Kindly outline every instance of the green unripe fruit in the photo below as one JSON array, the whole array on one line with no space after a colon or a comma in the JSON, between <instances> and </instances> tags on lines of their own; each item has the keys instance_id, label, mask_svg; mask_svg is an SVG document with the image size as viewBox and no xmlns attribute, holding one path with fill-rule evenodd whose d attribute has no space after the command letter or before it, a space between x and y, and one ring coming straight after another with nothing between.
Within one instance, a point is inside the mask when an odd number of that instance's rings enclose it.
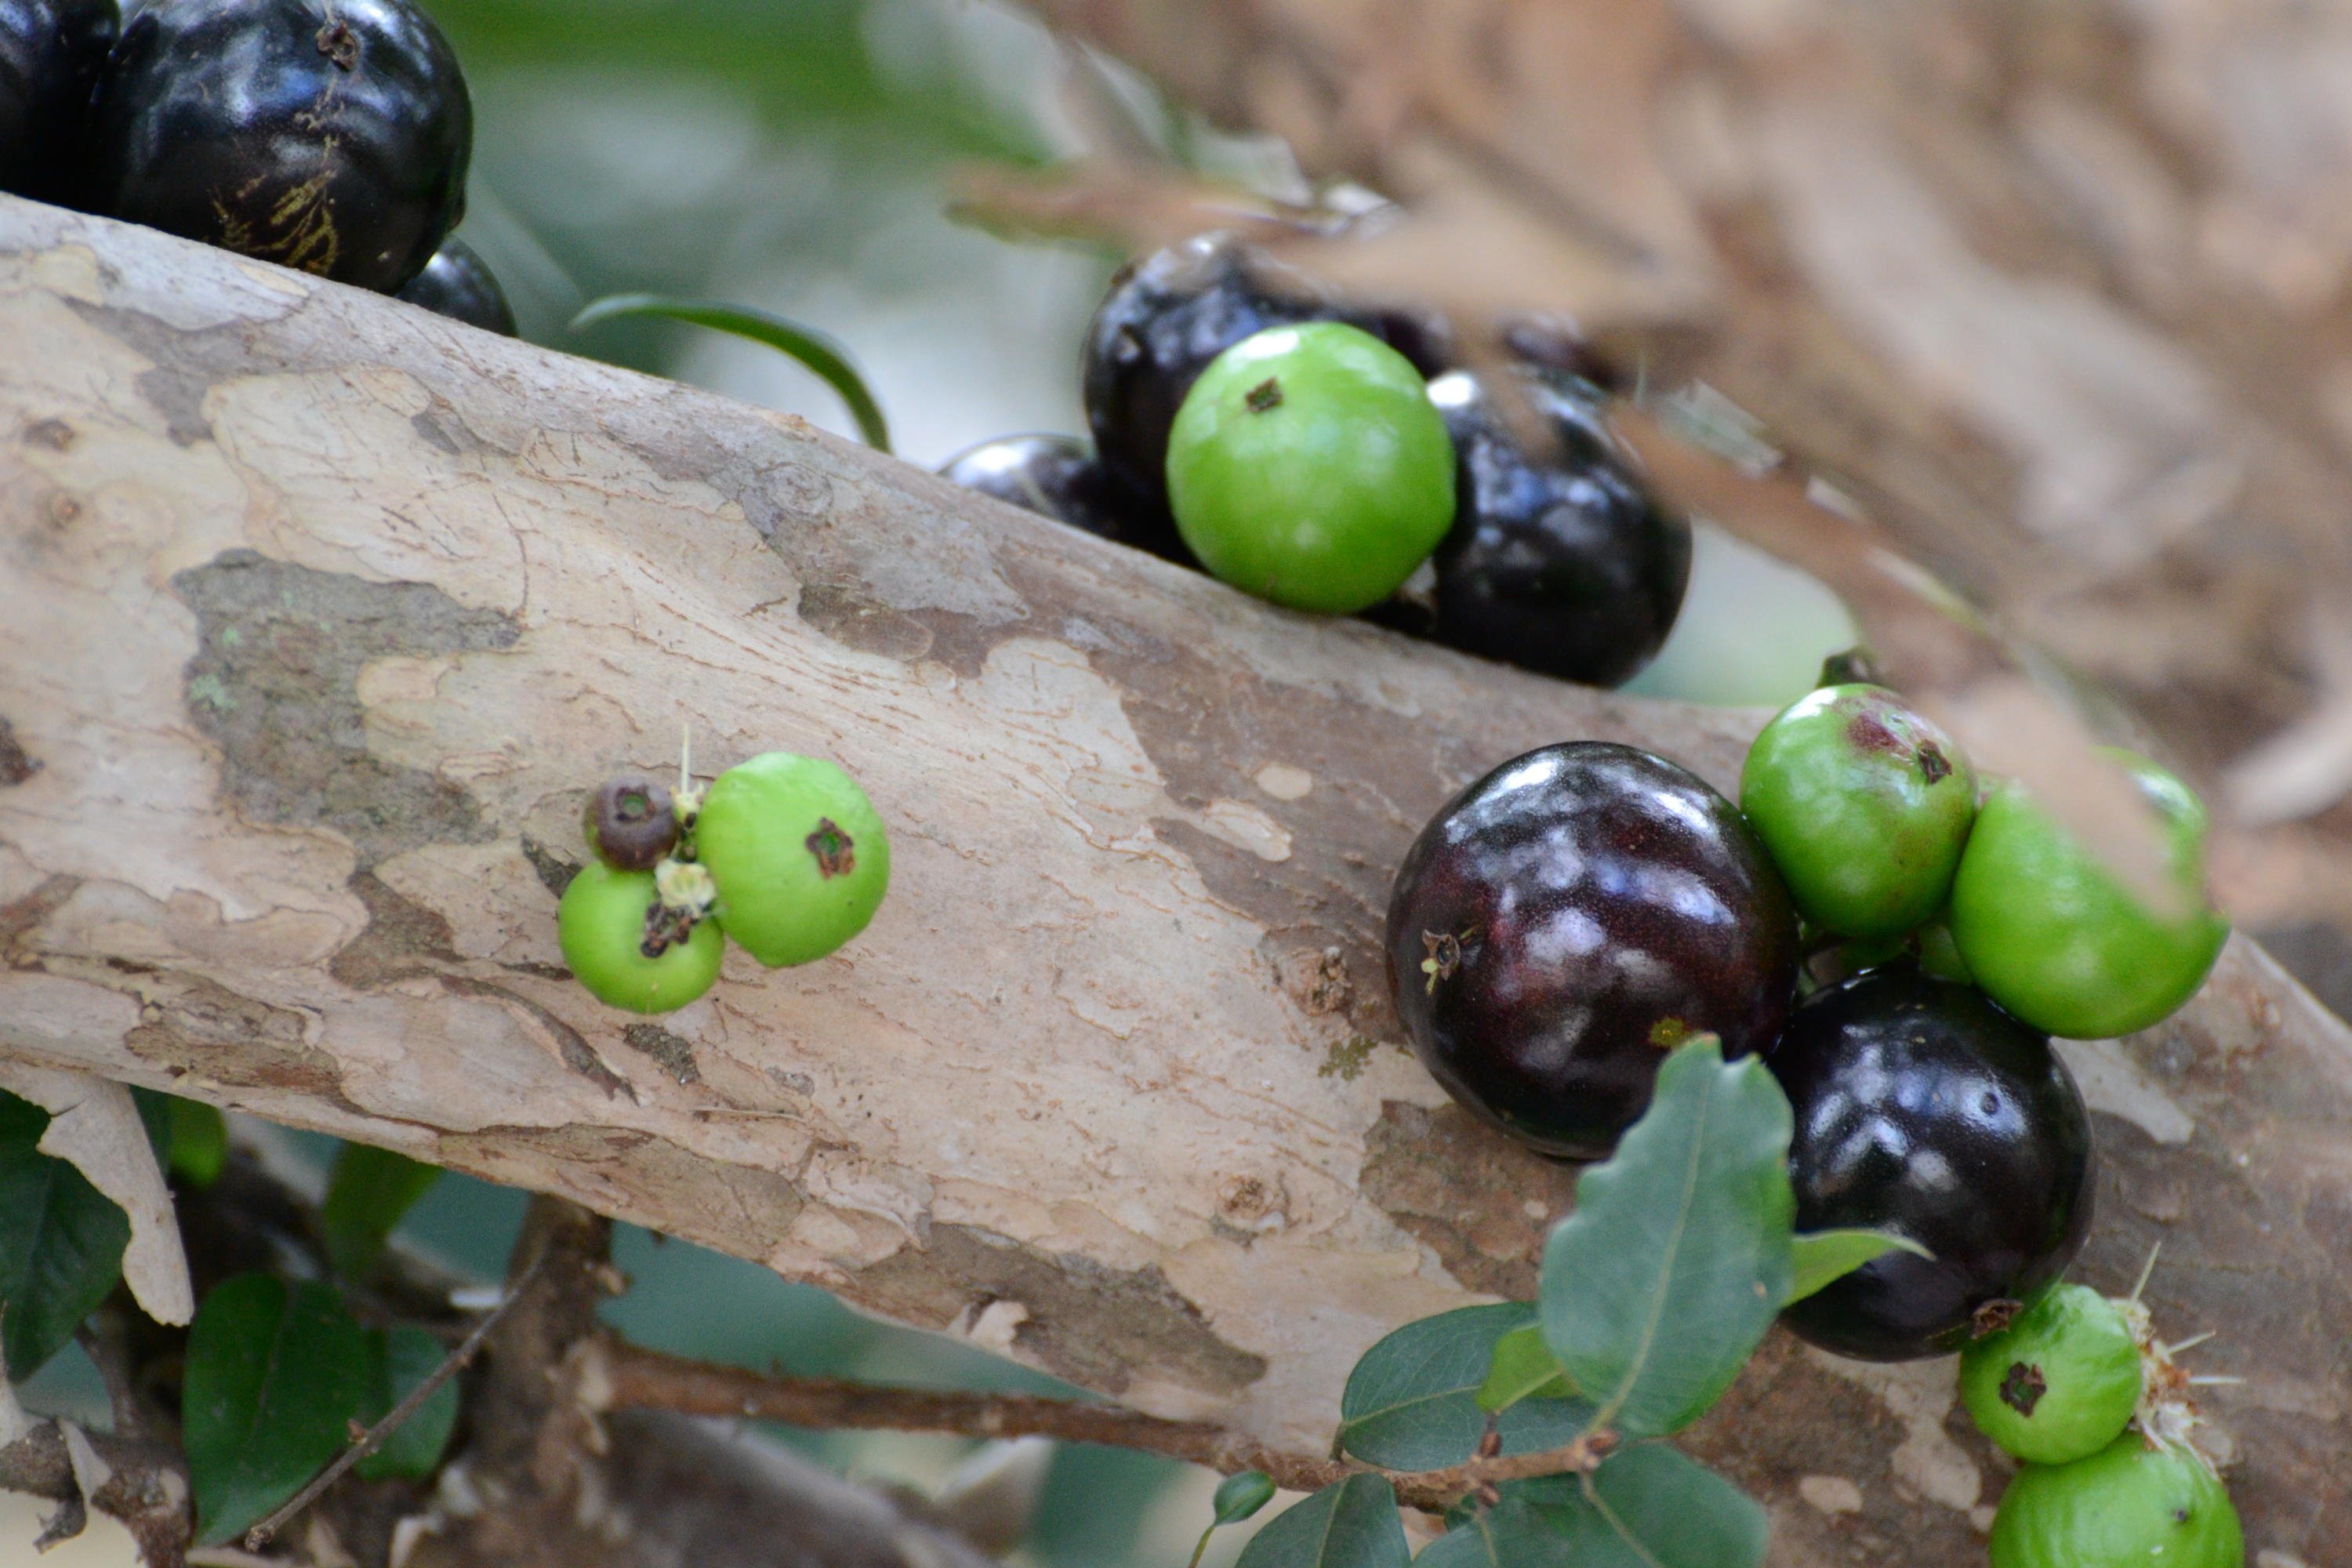
<instances>
[{"instance_id":1,"label":"green unripe fruit","mask_svg":"<svg viewBox=\"0 0 2352 1568\"><path fill-rule=\"evenodd\" d=\"M658 900L654 874L646 871L619 871L599 861L590 861L573 877L558 904L559 941L563 956L573 975L593 994L610 1005L642 1014L662 1014L684 1006L708 992L718 979L725 947L719 930L708 921L698 922L683 942L670 942L653 957L645 952L648 910Z\"/></svg>"},{"instance_id":2,"label":"green unripe fruit","mask_svg":"<svg viewBox=\"0 0 2352 1568\"><path fill-rule=\"evenodd\" d=\"M2012 1480L1999 1507L1989 1544L1990 1568L2243 1568L2244 1550L2239 1518L2220 1479L2194 1451L2170 1445L2151 1448L2140 1434L2131 1430L2095 1455L2058 1467L2028 1466Z\"/></svg>"},{"instance_id":3,"label":"green unripe fruit","mask_svg":"<svg viewBox=\"0 0 2352 1568\"><path fill-rule=\"evenodd\" d=\"M1801 913L1822 928L1859 938L1897 938L1934 916L1948 897L1975 814L1975 778L1965 756L1949 736L1885 688L1859 684L1820 688L1787 707L1758 734L1743 767L1739 805L1770 850Z\"/></svg>"},{"instance_id":4,"label":"green unripe fruit","mask_svg":"<svg viewBox=\"0 0 2352 1568\"><path fill-rule=\"evenodd\" d=\"M2005 1329L1963 1349L1959 1374L1961 1400L1981 1432L2014 1458L2054 1466L2083 1458L2102 1450L2124 1431L2137 1407L2143 1384L2139 1346L2124 1312L2099 1292L2080 1284L2062 1284L2050 1290Z\"/></svg>"},{"instance_id":5,"label":"green unripe fruit","mask_svg":"<svg viewBox=\"0 0 2352 1568\"><path fill-rule=\"evenodd\" d=\"M1344 615L1387 599L1431 553L1454 518L1454 463L1451 440L1422 376L1402 354L1359 329L1333 321L1265 329L1224 352L1199 377L1179 410L1169 442L1167 477L1173 512L1184 542L1212 574L1241 589L1290 607Z\"/></svg>"},{"instance_id":6,"label":"green unripe fruit","mask_svg":"<svg viewBox=\"0 0 2352 1568\"><path fill-rule=\"evenodd\" d=\"M713 914L726 934L771 968L809 963L836 950L864 930L883 900L888 883L890 851L881 819L856 781L830 761L769 752L725 771L710 785L691 826L695 854L718 888Z\"/></svg>"},{"instance_id":7,"label":"green unripe fruit","mask_svg":"<svg viewBox=\"0 0 2352 1568\"><path fill-rule=\"evenodd\" d=\"M2197 991L2219 955L2229 927L2205 902L2203 856L2208 817L2197 797L2168 772L2130 752L2109 751L2165 819L2168 872L2188 913L2167 917L2150 910L2020 784L2006 782L1982 805L1954 883L1949 919L1953 937L1978 984L2002 1007L2039 1030L2070 1038L2109 1038L2149 1027L2172 1014Z\"/></svg>"}]
</instances>

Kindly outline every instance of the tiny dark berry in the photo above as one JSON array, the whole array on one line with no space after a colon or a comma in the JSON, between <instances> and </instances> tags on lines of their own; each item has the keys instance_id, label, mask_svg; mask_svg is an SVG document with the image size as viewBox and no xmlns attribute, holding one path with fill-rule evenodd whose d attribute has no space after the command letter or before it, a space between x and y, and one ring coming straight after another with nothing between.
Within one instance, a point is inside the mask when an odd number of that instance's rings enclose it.
<instances>
[{"instance_id":1,"label":"tiny dark berry","mask_svg":"<svg viewBox=\"0 0 2352 1568\"><path fill-rule=\"evenodd\" d=\"M650 871L677 843L678 826L671 795L663 786L645 775L630 774L609 779L590 798L583 810L583 831L593 850L616 871Z\"/></svg>"},{"instance_id":2,"label":"tiny dark berry","mask_svg":"<svg viewBox=\"0 0 2352 1568\"><path fill-rule=\"evenodd\" d=\"M397 299L481 330L510 337L517 335L517 324L510 304L500 284L479 255L459 239L452 238L445 242L414 279L399 290Z\"/></svg>"}]
</instances>

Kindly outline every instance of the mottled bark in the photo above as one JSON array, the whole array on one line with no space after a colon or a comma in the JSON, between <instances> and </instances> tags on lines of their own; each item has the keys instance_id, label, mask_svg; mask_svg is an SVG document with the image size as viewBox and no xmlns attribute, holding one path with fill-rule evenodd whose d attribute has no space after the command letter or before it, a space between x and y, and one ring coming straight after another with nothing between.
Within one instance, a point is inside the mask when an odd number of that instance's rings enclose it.
<instances>
[{"instance_id":1,"label":"mottled bark","mask_svg":"<svg viewBox=\"0 0 2352 1568\"><path fill-rule=\"evenodd\" d=\"M0 1055L161 1087L551 1193L819 1281L870 1310L959 1333L1161 1416L1215 1421L1307 1455L1324 1450L1352 1357L1396 1323L1496 1292L1522 1293L1569 1175L1468 1123L1400 1046L1375 942L1389 868L1446 793L1528 745L1578 735L1644 743L1727 784L1756 717L1599 695L1360 626L1284 614L1180 569L1076 535L755 408L466 331L389 302L136 230L0 199L0 712L16 762L0 794ZM2209 1364L2251 1380L2215 1394L2255 1544L2318 1563L2352 1531L2344 1334L2352 1258L2351 1037L2243 942L2201 999L2160 1031L2073 1053L2101 1120L2103 1218L2085 1273L2119 1289L2153 1239L2167 1243L2151 1296L2168 1327L2226 1330ZM772 973L735 954L711 996L656 1023L603 1009L560 970L554 892L579 859L578 805L606 773L670 766L683 725L707 769L773 746L836 755L864 781L893 829L895 889L872 930L830 961ZM1952 1412L1948 1365L1887 1373L1834 1363L1778 1339L1696 1441L1772 1505L1782 1562L1968 1563L1999 1465Z\"/></svg>"}]
</instances>

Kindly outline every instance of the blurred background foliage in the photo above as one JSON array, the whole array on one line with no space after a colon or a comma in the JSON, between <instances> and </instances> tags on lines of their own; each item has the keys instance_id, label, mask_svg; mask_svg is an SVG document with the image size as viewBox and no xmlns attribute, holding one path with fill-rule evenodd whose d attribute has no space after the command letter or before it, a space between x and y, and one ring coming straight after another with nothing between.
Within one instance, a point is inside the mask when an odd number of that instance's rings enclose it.
<instances>
[{"instance_id":1,"label":"blurred background foliage","mask_svg":"<svg viewBox=\"0 0 2352 1568\"><path fill-rule=\"evenodd\" d=\"M929 467L987 437L1024 430L1084 431L1075 369L1084 327L1118 257L1075 245L1014 242L953 222L945 212L949 174L974 160L1038 165L1084 150L1063 86L1072 68L1095 72L1089 98L1125 109L1129 133L1192 167L1292 200L1310 195L1279 144L1224 135L1174 109L1118 66L1073 52L1014 6L961 0L430 0L466 64L478 113L467 237L501 277L527 338L794 413L845 436L855 428L831 389L793 362L752 343L662 321L624 320L574 334L567 324L593 299L631 290L716 298L778 312L826 331L849 348L888 415L899 455ZM615 1253L633 1287L607 1309L613 1324L644 1344L748 1366L914 1384L1071 1393L1055 1381L950 1338L883 1325L751 1264L623 1226ZM1692 587L1674 638L1631 690L1706 702L1777 704L1809 688L1823 655L1852 641L1851 623L1813 581L1702 524ZM1030 1541L1013 1561L1055 1568L1182 1563L1207 1517L1214 1477L1143 1455L1068 1447L1052 1456ZM432 1188L396 1239L483 1281L498 1279L522 1215L524 1194L452 1174ZM976 1447L960 1439L775 1429L776 1437L854 1476L937 1489ZM26 1388L27 1402L106 1426L105 1402L89 1363L74 1348ZM237 1120L236 1135L322 1187L334 1142ZM1247 1528L1220 1531L1206 1563L1230 1563Z\"/></svg>"}]
</instances>

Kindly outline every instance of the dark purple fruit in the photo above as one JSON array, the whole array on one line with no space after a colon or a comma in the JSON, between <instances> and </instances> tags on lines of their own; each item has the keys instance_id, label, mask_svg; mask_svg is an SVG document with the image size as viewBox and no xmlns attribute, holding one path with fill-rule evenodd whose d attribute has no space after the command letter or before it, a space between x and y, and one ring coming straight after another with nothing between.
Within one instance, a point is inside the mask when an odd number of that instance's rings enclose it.
<instances>
[{"instance_id":1,"label":"dark purple fruit","mask_svg":"<svg viewBox=\"0 0 2352 1568\"><path fill-rule=\"evenodd\" d=\"M417 275L397 292L399 300L485 331L511 337L517 334L516 320L509 301L495 276L477 252L461 240L451 238L444 243Z\"/></svg>"},{"instance_id":2,"label":"dark purple fruit","mask_svg":"<svg viewBox=\"0 0 2352 1568\"><path fill-rule=\"evenodd\" d=\"M1810 997L1766 1058L1790 1100L1795 1121L1790 1156L1799 1231L1860 1226L1895 1231L1927 1248L1933 1258L1889 1252L1786 1310L1784 1321L1801 1338L1838 1354L1885 1362L1958 1352L1976 1335L1999 1330L2073 1258L2086 1236L2093 1205L2094 1155L2087 1113L2074 1080L2043 1036L2003 1013L1974 988L1897 965L1873 971Z\"/></svg>"},{"instance_id":3,"label":"dark purple fruit","mask_svg":"<svg viewBox=\"0 0 2352 1568\"><path fill-rule=\"evenodd\" d=\"M1459 795L1425 827L1408 853L1394 881L1385 932L1391 981L1406 1033L1429 1070L1464 1105L1548 1152L1581 1158L1601 1157L1648 1104L1657 1067L1670 1048L1702 1031L1719 1035L1727 1056L1769 1047L1790 1013L1799 957L1796 915L1765 850L1731 803L1694 774L1665 760L1623 746L1582 741L1547 747L1508 762Z\"/></svg>"},{"instance_id":4,"label":"dark purple fruit","mask_svg":"<svg viewBox=\"0 0 2352 1568\"><path fill-rule=\"evenodd\" d=\"M382 292L395 292L420 271L462 214L471 140L471 105L455 55L434 23L406 0L166 0L140 12L123 30L94 101L89 203L99 212Z\"/></svg>"},{"instance_id":5,"label":"dark purple fruit","mask_svg":"<svg viewBox=\"0 0 2352 1568\"><path fill-rule=\"evenodd\" d=\"M583 808L583 827L590 847L604 862L617 871L651 871L677 844L680 830L670 792L645 775L628 774L606 781L590 798Z\"/></svg>"},{"instance_id":6,"label":"dark purple fruit","mask_svg":"<svg viewBox=\"0 0 2352 1568\"><path fill-rule=\"evenodd\" d=\"M1034 434L1003 437L978 445L951 458L940 471L945 478L1093 534L1145 550L1187 565L1193 563L1165 507L1129 491L1097 460L1087 442L1075 437Z\"/></svg>"},{"instance_id":7,"label":"dark purple fruit","mask_svg":"<svg viewBox=\"0 0 2352 1568\"><path fill-rule=\"evenodd\" d=\"M0 0L0 191L69 205L79 205L79 174L89 103L108 52L117 36L121 21L115 0Z\"/></svg>"},{"instance_id":8,"label":"dark purple fruit","mask_svg":"<svg viewBox=\"0 0 2352 1568\"><path fill-rule=\"evenodd\" d=\"M1307 277L1223 234L1210 233L1130 262L1116 276L1087 333L1081 361L1082 394L1101 461L1129 488L1164 506L1169 435L1178 411L1197 376L1223 352L1267 327L1333 320L1357 325L1399 350L1426 375L1443 368L1451 348L1444 323L1423 312L1372 310L1347 304Z\"/></svg>"},{"instance_id":9,"label":"dark purple fruit","mask_svg":"<svg viewBox=\"0 0 2352 1568\"><path fill-rule=\"evenodd\" d=\"M1693 540L1687 521L1662 506L1638 479L1605 428L1594 391L1563 375L1528 376L1522 384L1559 440L1557 452L1531 454L1502 421L1486 387L1469 373L1454 372L1432 381L1429 393L1444 416L1455 448L1457 508L1454 525L1432 559L1437 577L1435 641L1588 685L1614 687L1654 657L1675 623L1689 576Z\"/></svg>"}]
</instances>

